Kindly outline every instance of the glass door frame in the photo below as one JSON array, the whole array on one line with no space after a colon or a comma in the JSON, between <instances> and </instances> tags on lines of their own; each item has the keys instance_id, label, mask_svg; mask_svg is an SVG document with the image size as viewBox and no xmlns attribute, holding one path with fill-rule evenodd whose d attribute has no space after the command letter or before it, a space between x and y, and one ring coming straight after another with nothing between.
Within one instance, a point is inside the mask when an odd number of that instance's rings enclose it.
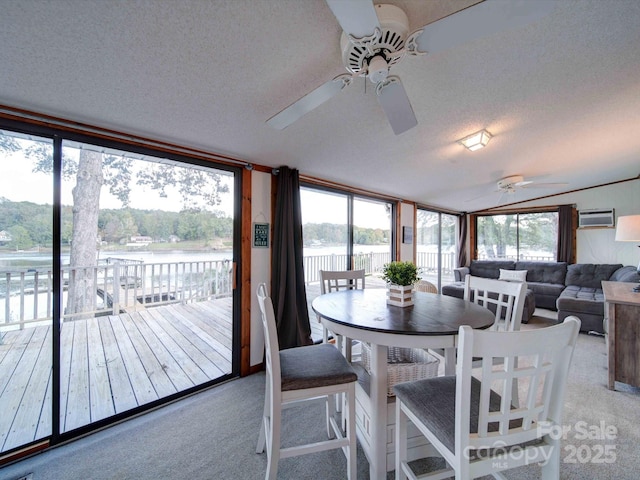
<instances>
[{"instance_id":1,"label":"glass door frame","mask_svg":"<svg viewBox=\"0 0 640 480\"><path fill-rule=\"evenodd\" d=\"M60 333L61 321L61 298L62 288L60 275L54 273L52 285L54 300L53 305L52 334L52 365L51 434L35 441L9 450L0 454L0 467L4 458L9 458L26 448L39 449L58 444L94 431L204 389L232 378L240 377L241 359L241 287L243 283L239 277L241 269L242 187L243 167L216 162L212 159L200 158L181 153L177 153L170 148L154 148L140 143L120 141L99 134L93 135L45 125L0 117L0 129L27 136L31 135L46 139L51 139L53 144L53 227L52 264L53 272L61 272L61 232L62 144L63 140L85 143L145 155L168 159L187 166L191 165L226 171L233 175L234 202L232 263L234 267L234 279L232 302L232 347L231 372L218 378L103 419L63 433L60 432L61 358Z\"/></svg>"},{"instance_id":2,"label":"glass door frame","mask_svg":"<svg viewBox=\"0 0 640 480\"><path fill-rule=\"evenodd\" d=\"M330 194L334 194L346 197L347 203L347 261L348 269L353 269L354 251L354 223L354 201L358 199L391 204L391 209L390 230L391 234L390 245L390 252L392 261L397 259L397 229L398 207L397 201L385 198L355 193L347 189L343 190L313 183L314 182L300 181L300 187Z\"/></svg>"}]
</instances>

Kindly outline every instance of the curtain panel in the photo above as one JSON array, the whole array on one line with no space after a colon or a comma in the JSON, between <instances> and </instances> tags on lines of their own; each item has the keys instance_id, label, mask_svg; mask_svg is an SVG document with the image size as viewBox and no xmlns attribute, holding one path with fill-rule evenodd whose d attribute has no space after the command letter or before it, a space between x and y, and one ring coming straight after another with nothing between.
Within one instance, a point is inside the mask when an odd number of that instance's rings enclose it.
<instances>
[{"instance_id":1,"label":"curtain panel","mask_svg":"<svg viewBox=\"0 0 640 480\"><path fill-rule=\"evenodd\" d=\"M575 229L574 223L575 209L572 205L561 205L558 209L558 229L557 252L557 261L562 262L574 263L575 261L574 243Z\"/></svg>"},{"instance_id":2,"label":"curtain panel","mask_svg":"<svg viewBox=\"0 0 640 480\"><path fill-rule=\"evenodd\" d=\"M299 174L297 170L283 167L278 169L277 180L272 257L271 295L274 306L280 350L288 348L312 344L311 331L306 295L304 275L301 208Z\"/></svg>"}]
</instances>

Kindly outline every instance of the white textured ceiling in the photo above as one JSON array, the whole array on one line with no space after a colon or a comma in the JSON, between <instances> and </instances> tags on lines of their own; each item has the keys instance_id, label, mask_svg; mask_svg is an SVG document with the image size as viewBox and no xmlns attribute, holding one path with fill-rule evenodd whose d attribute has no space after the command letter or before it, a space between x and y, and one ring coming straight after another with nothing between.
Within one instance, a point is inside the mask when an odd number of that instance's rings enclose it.
<instances>
[{"instance_id":1,"label":"white textured ceiling","mask_svg":"<svg viewBox=\"0 0 640 480\"><path fill-rule=\"evenodd\" d=\"M324 0L23 0L3 2L0 8L0 103L232 156L266 166L288 165L306 174L460 212L495 206L501 198L494 183L503 176L519 174L537 182L566 182L567 186L521 190L501 202L519 200L636 177L640 172L640 0L560 0L549 16L524 28L499 33L430 56L406 58L391 71L401 77L419 122L417 127L395 137L376 99L374 89L360 78L341 93L281 132L264 124L268 118L319 85L343 72L339 42L341 29ZM386 0L406 10L412 30L474 3L478 0ZM495 135L487 149L471 153L455 143L458 139L484 127Z\"/></svg>"}]
</instances>

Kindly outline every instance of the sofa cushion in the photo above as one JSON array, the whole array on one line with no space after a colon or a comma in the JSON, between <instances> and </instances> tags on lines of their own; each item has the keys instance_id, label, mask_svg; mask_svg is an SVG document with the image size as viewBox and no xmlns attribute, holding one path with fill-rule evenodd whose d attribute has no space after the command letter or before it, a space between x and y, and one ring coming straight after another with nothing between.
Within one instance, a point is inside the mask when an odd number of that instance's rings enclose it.
<instances>
[{"instance_id":1,"label":"sofa cushion","mask_svg":"<svg viewBox=\"0 0 640 480\"><path fill-rule=\"evenodd\" d=\"M581 287L574 285L570 285L564 289L557 301L557 309L574 313L584 313L598 315L604 315L604 296L601 288Z\"/></svg>"},{"instance_id":2,"label":"sofa cushion","mask_svg":"<svg viewBox=\"0 0 640 480\"><path fill-rule=\"evenodd\" d=\"M609 279L610 281L631 282L636 283L640 282L640 277L637 267L631 266L624 266L613 273Z\"/></svg>"},{"instance_id":3,"label":"sofa cushion","mask_svg":"<svg viewBox=\"0 0 640 480\"><path fill-rule=\"evenodd\" d=\"M533 262L517 261L515 267L516 270L528 270L526 282L530 283L534 282L539 283L556 284L565 285L565 279L567 271L567 262Z\"/></svg>"},{"instance_id":4,"label":"sofa cushion","mask_svg":"<svg viewBox=\"0 0 640 480\"><path fill-rule=\"evenodd\" d=\"M498 279L500 274L500 269L510 270L514 270L515 262L511 261L501 261L497 260L485 261L477 261L473 260L469 266L470 274L474 276L494 279Z\"/></svg>"},{"instance_id":5,"label":"sofa cushion","mask_svg":"<svg viewBox=\"0 0 640 480\"><path fill-rule=\"evenodd\" d=\"M566 287L562 284L553 284L533 282L527 282L528 288L532 290L536 295L548 295L558 297Z\"/></svg>"},{"instance_id":6,"label":"sofa cushion","mask_svg":"<svg viewBox=\"0 0 640 480\"><path fill-rule=\"evenodd\" d=\"M573 264L567 266L567 274L565 280L565 285L572 286L596 288L601 288L601 282L609 280L613 273L622 267L622 264Z\"/></svg>"}]
</instances>

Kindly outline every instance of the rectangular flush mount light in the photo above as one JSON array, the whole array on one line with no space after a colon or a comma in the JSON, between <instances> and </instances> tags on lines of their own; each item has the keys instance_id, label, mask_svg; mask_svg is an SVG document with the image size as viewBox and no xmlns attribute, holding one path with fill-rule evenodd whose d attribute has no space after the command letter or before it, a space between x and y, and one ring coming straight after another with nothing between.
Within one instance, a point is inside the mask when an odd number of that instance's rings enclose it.
<instances>
[{"instance_id":1,"label":"rectangular flush mount light","mask_svg":"<svg viewBox=\"0 0 640 480\"><path fill-rule=\"evenodd\" d=\"M480 131L472 134L458 141L461 144L469 150L474 151L482 148L486 146L492 137L488 131L484 129Z\"/></svg>"}]
</instances>

